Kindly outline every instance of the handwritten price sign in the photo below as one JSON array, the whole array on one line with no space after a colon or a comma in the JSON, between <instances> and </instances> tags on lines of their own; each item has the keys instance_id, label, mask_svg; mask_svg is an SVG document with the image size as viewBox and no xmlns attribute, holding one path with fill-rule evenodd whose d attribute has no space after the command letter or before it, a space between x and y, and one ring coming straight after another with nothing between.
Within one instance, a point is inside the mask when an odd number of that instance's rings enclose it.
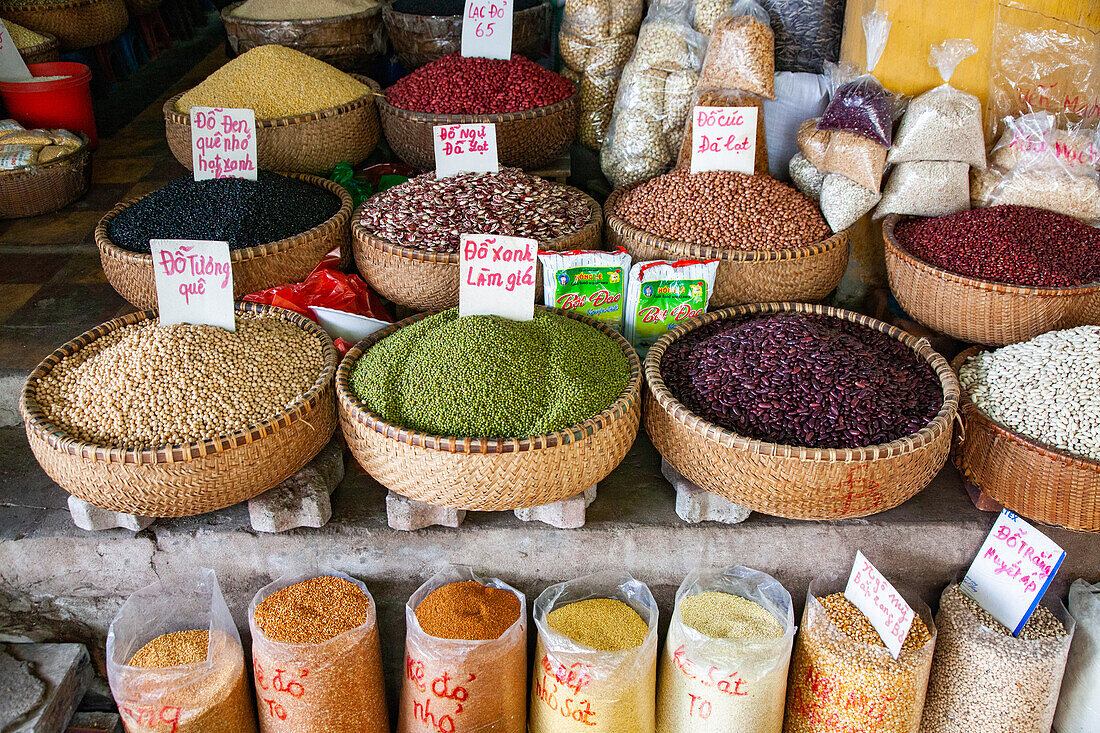
<instances>
[{"instance_id":1,"label":"handwritten price sign","mask_svg":"<svg viewBox=\"0 0 1100 733\"><path fill-rule=\"evenodd\" d=\"M256 180L258 172L255 129L255 112L250 109L230 109L199 107L192 107L190 111L192 136L192 156L194 180L198 181L211 179L232 177Z\"/></svg>"},{"instance_id":2,"label":"handwritten price sign","mask_svg":"<svg viewBox=\"0 0 1100 733\"><path fill-rule=\"evenodd\" d=\"M5 25L0 22L0 81L26 81L32 79L32 75Z\"/></svg>"},{"instance_id":3,"label":"handwritten price sign","mask_svg":"<svg viewBox=\"0 0 1100 733\"><path fill-rule=\"evenodd\" d=\"M496 315L519 321L533 320L535 294L537 241L525 238L478 234L462 234L460 250L460 316L477 315Z\"/></svg>"},{"instance_id":4,"label":"handwritten price sign","mask_svg":"<svg viewBox=\"0 0 1100 733\"><path fill-rule=\"evenodd\" d=\"M507 60L511 55L513 30L513 0L466 0L463 21L461 48L461 55L467 57L478 57Z\"/></svg>"},{"instance_id":5,"label":"handwritten price sign","mask_svg":"<svg viewBox=\"0 0 1100 733\"><path fill-rule=\"evenodd\" d=\"M587 666L578 662L568 666L545 655L535 669L535 698L550 710L569 720L588 726L596 726L597 710L593 709L592 702L584 691L591 683L593 678Z\"/></svg>"},{"instance_id":6,"label":"handwritten price sign","mask_svg":"<svg viewBox=\"0 0 1100 733\"><path fill-rule=\"evenodd\" d=\"M488 123L435 126L433 134L437 177L441 178L462 173L499 172L499 165L495 124Z\"/></svg>"},{"instance_id":7,"label":"handwritten price sign","mask_svg":"<svg viewBox=\"0 0 1100 733\"><path fill-rule=\"evenodd\" d=\"M159 318L162 325L171 325L180 323L212 325L235 331L232 270L227 242L188 240L150 240L159 310Z\"/></svg>"},{"instance_id":8,"label":"handwritten price sign","mask_svg":"<svg viewBox=\"0 0 1100 733\"><path fill-rule=\"evenodd\" d=\"M869 619L893 657L897 660L915 615L912 609L897 591L867 559L861 551L857 551L856 557L844 595L851 602Z\"/></svg>"},{"instance_id":9,"label":"handwritten price sign","mask_svg":"<svg viewBox=\"0 0 1100 733\"><path fill-rule=\"evenodd\" d=\"M995 618L1018 635L1037 606L1065 558L1065 552L1055 543L1015 514L1003 509L960 585L960 590L974 600Z\"/></svg>"},{"instance_id":10,"label":"handwritten price sign","mask_svg":"<svg viewBox=\"0 0 1100 733\"><path fill-rule=\"evenodd\" d=\"M711 171L724 171L739 172L751 175L755 172L756 138L759 110L755 107L708 107L698 106L693 109L692 130L692 146L691 173Z\"/></svg>"}]
</instances>

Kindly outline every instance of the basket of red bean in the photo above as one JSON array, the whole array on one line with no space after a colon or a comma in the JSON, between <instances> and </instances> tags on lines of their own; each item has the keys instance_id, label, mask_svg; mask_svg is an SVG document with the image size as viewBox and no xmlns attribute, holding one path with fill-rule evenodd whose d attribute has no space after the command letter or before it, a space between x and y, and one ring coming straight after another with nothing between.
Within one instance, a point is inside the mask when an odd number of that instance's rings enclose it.
<instances>
[{"instance_id":1,"label":"basket of red bean","mask_svg":"<svg viewBox=\"0 0 1100 733\"><path fill-rule=\"evenodd\" d=\"M734 307L701 315L670 330L647 352L644 369L647 386L644 411L645 429L661 455L680 473L703 489L765 514L800 519L842 519L876 514L897 506L923 489L946 463L960 396L959 381L947 361L926 342L880 321L850 311L802 303L768 303Z\"/></svg>"},{"instance_id":2,"label":"basket of red bean","mask_svg":"<svg viewBox=\"0 0 1100 733\"><path fill-rule=\"evenodd\" d=\"M814 201L770 176L723 172L690 173L687 169L677 169L644 183L615 191L605 203L609 250L623 246L635 260L676 259L719 259L711 305L717 307L772 301L817 302L838 287L849 258L849 232L832 232Z\"/></svg>"},{"instance_id":3,"label":"basket of red bean","mask_svg":"<svg viewBox=\"0 0 1100 733\"><path fill-rule=\"evenodd\" d=\"M573 82L517 54L508 60L467 57L451 54L430 63L396 82L377 101L385 137L392 150L405 162L422 170L435 169L433 132L436 125L495 123L499 164L531 170L544 167L566 154L577 135L580 111L579 96Z\"/></svg>"},{"instance_id":4,"label":"basket of red bean","mask_svg":"<svg viewBox=\"0 0 1100 733\"><path fill-rule=\"evenodd\" d=\"M885 256L891 290L904 310L922 324L957 339L978 344L999 346L1028 340L1049 331L1085 325L1100 325L1100 231L1063 214L1025 206L1008 205L971 210L940 218L909 218L892 215L884 221Z\"/></svg>"}]
</instances>

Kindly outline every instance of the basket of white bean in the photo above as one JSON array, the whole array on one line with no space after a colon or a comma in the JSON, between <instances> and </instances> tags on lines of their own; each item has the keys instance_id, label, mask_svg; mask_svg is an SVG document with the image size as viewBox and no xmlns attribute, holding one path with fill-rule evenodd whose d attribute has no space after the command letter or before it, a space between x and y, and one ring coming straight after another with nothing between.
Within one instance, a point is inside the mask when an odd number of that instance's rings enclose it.
<instances>
[{"instance_id":1,"label":"basket of white bean","mask_svg":"<svg viewBox=\"0 0 1100 733\"><path fill-rule=\"evenodd\" d=\"M953 363L962 387L960 409L966 428L958 434L953 452L955 463L966 478L1008 509L1028 518L1081 531L1100 532L1100 326L1086 326L1046 333L1031 340L993 350L974 347L961 353Z\"/></svg>"}]
</instances>

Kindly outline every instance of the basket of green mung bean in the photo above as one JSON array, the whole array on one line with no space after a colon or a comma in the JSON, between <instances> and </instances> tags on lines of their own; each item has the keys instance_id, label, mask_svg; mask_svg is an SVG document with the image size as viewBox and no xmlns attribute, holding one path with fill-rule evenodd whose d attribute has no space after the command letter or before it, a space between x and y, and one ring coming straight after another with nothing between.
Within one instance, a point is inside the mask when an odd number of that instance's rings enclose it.
<instances>
[{"instance_id":1,"label":"basket of green mung bean","mask_svg":"<svg viewBox=\"0 0 1100 733\"><path fill-rule=\"evenodd\" d=\"M336 388L342 433L358 462L381 484L401 495L431 504L470 510L506 510L550 504L581 493L607 476L623 459L635 440L640 420L641 363L624 337L592 319L570 312L539 307L531 321L513 321L493 316L458 317L457 309L412 317L374 334L351 348L337 371Z\"/></svg>"}]
</instances>

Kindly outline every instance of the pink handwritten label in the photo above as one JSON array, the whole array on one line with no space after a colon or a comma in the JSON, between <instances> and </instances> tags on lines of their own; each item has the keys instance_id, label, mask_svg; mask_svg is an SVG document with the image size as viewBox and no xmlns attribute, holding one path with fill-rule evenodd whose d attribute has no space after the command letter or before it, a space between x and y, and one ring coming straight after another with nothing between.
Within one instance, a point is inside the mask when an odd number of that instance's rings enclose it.
<instances>
[{"instance_id":1,"label":"pink handwritten label","mask_svg":"<svg viewBox=\"0 0 1100 733\"><path fill-rule=\"evenodd\" d=\"M496 315L515 320L533 320L537 254L537 241L525 238L479 234L462 234L460 250L460 315Z\"/></svg>"},{"instance_id":2,"label":"pink handwritten label","mask_svg":"<svg viewBox=\"0 0 1100 733\"><path fill-rule=\"evenodd\" d=\"M514 0L466 0L463 21L461 48L461 55L467 57L477 57L506 60L510 58L512 49Z\"/></svg>"},{"instance_id":3,"label":"pink handwritten label","mask_svg":"<svg viewBox=\"0 0 1100 733\"><path fill-rule=\"evenodd\" d=\"M860 551L858 551L844 594L869 620L894 658L897 658L908 634L915 615L912 609L897 591Z\"/></svg>"},{"instance_id":4,"label":"pink handwritten label","mask_svg":"<svg viewBox=\"0 0 1100 733\"><path fill-rule=\"evenodd\" d=\"M276 667L266 672L260 661L254 661L253 666L260 715L283 721L294 717L296 713L301 716L310 716L312 703L300 701L307 696L306 680L310 670L303 668L290 669Z\"/></svg>"},{"instance_id":5,"label":"pink handwritten label","mask_svg":"<svg viewBox=\"0 0 1100 733\"><path fill-rule=\"evenodd\" d=\"M1015 84L1017 99L1022 108L1029 110L1044 110L1055 113L1061 113L1087 122L1100 118L1100 98L1084 96L1076 90L1067 91L1059 87L1057 82L1049 84L1031 83L1025 81Z\"/></svg>"},{"instance_id":6,"label":"pink handwritten label","mask_svg":"<svg viewBox=\"0 0 1100 733\"><path fill-rule=\"evenodd\" d=\"M227 242L192 240L155 240L150 240L150 248L153 261L160 321L163 326L181 323L213 325L233 331L235 327L232 268Z\"/></svg>"},{"instance_id":7,"label":"pink handwritten label","mask_svg":"<svg viewBox=\"0 0 1100 733\"><path fill-rule=\"evenodd\" d=\"M593 703L584 690L593 682L591 672L587 665L577 663L567 666L545 655L535 669L535 697L539 703L566 719L590 727L597 726L597 709L593 709Z\"/></svg>"},{"instance_id":8,"label":"pink handwritten label","mask_svg":"<svg viewBox=\"0 0 1100 733\"><path fill-rule=\"evenodd\" d=\"M194 180L198 181L211 179L232 177L256 180L258 173L255 115L253 109L231 109L200 107L192 107L190 111L192 136L192 156Z\"/></svg>"},{"instance_id":9,"label":"pink handwritten label","mask_svg":"<svg viewBox=\"0 0 1100 733\"><path fill-rule=\"evenodd\" d=\"M756 147L758 143L756 139L759 110L755 107L710 107L696 106L693 112L691 173L711 171L726 171L739 172L751 175L755 170Z\"/></svg>"},{"instance_id":10,"label":"pink handwritten label","mask_svg":"<svg viewBox=\"0 0 1100 733\"><path fill-rule=\"evenodd\" d=\"M499 164L495 123L478 123L476 124L459 124L434 126L433 133L436 168L436 175L440 178L463 173L499 172Z\"/></svg>"}]
</instances>

